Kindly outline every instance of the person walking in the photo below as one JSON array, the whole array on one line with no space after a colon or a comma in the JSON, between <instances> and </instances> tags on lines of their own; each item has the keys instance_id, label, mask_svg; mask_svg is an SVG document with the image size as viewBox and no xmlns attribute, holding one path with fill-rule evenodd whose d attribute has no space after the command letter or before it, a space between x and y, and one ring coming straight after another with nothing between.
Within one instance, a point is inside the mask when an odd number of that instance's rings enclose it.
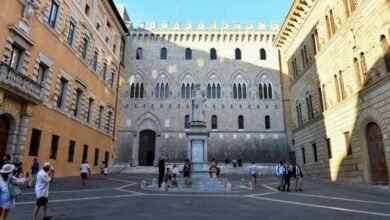
<instances>
[{"instance_id":1,"label":"person walking","mask_svg":"<svg viewBox=\"0 0 390 220\"><path fill-rule=\"evenodd\" d=\"M42 170L39 171L37 175L37 179L35 187L35 192L37 200L35 209L34 210L34 220L37 220L40 208L43 207L43 220L53 219L52 218L51 216L47 216L48 201L49 187L51 180L51 178L53 174L52 167L49 162L46 162L43 166Z\"/></svg>"},{"instance_id":2,"label":"person walking","mask_svg":"<svg viewBox=\"0 0 390 220\"><path fill-rule=\"evenodd\" d=\"M185 180L185 183L188 189L191 185L190 175L191 169L191 165L189 159L187 159L189 158L185 159L185 163L183 169L184 176Z\"/></svg>"},{"instance_id":3,"label":"person walking","mask_svg":"<svg viewBox=\"0 0 390 220\"><path fill-rule=\"evenodd\" d=\"M159 176L158 183L158 187L160 188L162 183L164 179L165 167L165 163L164 159L160 159L158 163Z\"/></svg>"},{"instance_id":4,"label":"person walking","mask_svg":"<svg viewBox=\"0 0 390 220\"><path fill-rule=\"evenodd\" d=\"M253 185L254 187L256 184L256 182L257 172L258 174L257 170L257 166L256 166L254 161L252 161L252 165L249 166L249 173L252 179Z\"/></svg>"},{"instance_id":5,"label":"person walking","mask_svg":"<svg viewBox=\"0 0 390 220\"><path fill-rule=\"evenodd\" d=\"M280 191L281 191L284 184L284 176L285 170L283 161L280 161L280 162L276 167L275 173L277 177L278 177L280 182L279 181L279 186L276 188Z\"/></svg>"},{"instance_id":6,"label":"person walking","mask_svg":"<svg viewBox=\"0 0 390 220\"><path fill-rule=\"evenodd\" d=\"M295 179L295 191L303 191L302 189L303 179L303 175L300 165L299 167L299 163L297 163L295 167L294 165L292 172L293 176Z\"/></svg>"},{"instance_id":7,"label":"person walking","mask_svg":"<svg viewBox=\"0 0 390 220\"><path fill-rule=\"evenodd\" d=\"M87 161L85 160L84 160L80 167L81 176L82 180L82 188L86 188L86 182L88 178L88 175L90 175L90 167Z\"/></svg>"},{"instance_id":8,"label":"person walking","mask_svg":"<svg viewBox=\"0 0 390 220\"><path fill-rule=\"evenodd\" d=\"M39 169L39 165L40 166L38 161L37 158L34 158L33 161L33 163L31 167L31 175L30 180L27 187L31 188L32 187L35 185L36 180Z\"/></svg>"},{"instance_id":9,"label":"person walking","mask_svg":"<svg viewBox=\"0 0 390 220\"><path fill-rule=\"evenodd\" d=\"M284 183L282 191L284 191L286 188L287 185L287 190L289 193L290 189L289 190L290 186L290 181L292 174L292 170L290 164L287 162L284 167L285 168L284 177L284 182L286 183Z\"/></svg>"},{"instance_id":10,"label":"person walking","mask_svg":"<svg viewBox=\"0 0 390 220\"><path fill-rule=\"evenodd\" d=\"M15 198L10 198L8 185L11 184L24 184L25 182L25 178L18 178L13 175L14 169L15 171L15 166L12 164L7 163L3 165L0 171L0 188L1 192L0 197L0 203L2 208L1 213L0 220L6 220L8 216L10 209L14 208L15 206Z\"/></svg>"},{"instance_id":11,"label":"person walking","mask_svg":"<svg viewBox=\"0 0 390 220\"><path fill-rule=\"evenodd\" d=\"M105 161L102 161L101 165L100 166L100 178L103 178L104 174L104 171L106 167Z\"/></svg>"}]
</instances>

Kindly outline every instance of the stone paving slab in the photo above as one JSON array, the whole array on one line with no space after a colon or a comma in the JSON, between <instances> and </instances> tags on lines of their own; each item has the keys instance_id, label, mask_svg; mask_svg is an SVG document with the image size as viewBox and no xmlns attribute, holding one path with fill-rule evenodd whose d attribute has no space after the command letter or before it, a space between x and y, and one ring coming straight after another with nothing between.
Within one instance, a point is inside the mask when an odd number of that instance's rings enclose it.
<instances>
[{"instance_id":1,"label":"stone paving slab","mask_svg":"<svg viewBox=\"0 0 390 220\"><path fill-rule=\"evenodd\" d=\"M226 219L230 220L263 219L314 219L318 220L327 219L390 219L390 198L375 195L376 192L359 192L336 186L325 181L305 179L303 192L280 192L276 190L277 180L274 176L260 176L255 190L230 193L173 193L142 190L139 183L143 180L150 182L157 176L153 174L115 175L109 175L108 180L103 180L96 176L92 176L88 181L88 189L80 189L80 177L59 178L50 188L49 203L49 214L54 215L54 219L110 219L114 220L129 219L167 219L171 220L196 219ZM35 200L32 189L23 189L24 193L18 201L16 208L11 210L9 219L23 220L32 218ZM239 183L242 179L249 181L249 175L226 175L231 182Z\"/></svg>"}]
</instances>

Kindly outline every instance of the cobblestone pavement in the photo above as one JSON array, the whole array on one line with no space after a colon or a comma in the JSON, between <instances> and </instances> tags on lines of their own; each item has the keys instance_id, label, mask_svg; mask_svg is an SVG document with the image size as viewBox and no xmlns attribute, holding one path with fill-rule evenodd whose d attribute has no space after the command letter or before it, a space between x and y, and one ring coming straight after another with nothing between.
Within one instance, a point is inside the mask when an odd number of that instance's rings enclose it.
<instances>
[{"instance_id":1,"label":"cobblestone pavement","mask_svg":"<svg viewBox=\"0 0 390 220\"><path fill-rule=\"evenodd\" d=\"M230 193L170 193L142 190L139 183L145 179L149 184L156 175L148 174L140 174L126 175L112 174L107 180L101 179L97 176L92 176L88 181L87 189L81 189L80 177L57 178L50 188L48 214L54 216L53 219L108 219L112 220L123 219L167 219L172 220L195 219L199 220L208 219L287 219L373 219L390 219L390 195L385 193L379 193L386 188L366 188L362 190L346 186L333 184L325 181L305 179L303 192L280 192L276 190L277 180L274 176L261 176L255 189L251 191L237 191ZM18 199L16 207L10 211L10 219L32 219L33 210L35 205L35 197L33 189L25 188L22 196ZM249 182L249 176L239 175L226 175L230 182L237 185L243 177Z\"/></svg>"}]
</instances>

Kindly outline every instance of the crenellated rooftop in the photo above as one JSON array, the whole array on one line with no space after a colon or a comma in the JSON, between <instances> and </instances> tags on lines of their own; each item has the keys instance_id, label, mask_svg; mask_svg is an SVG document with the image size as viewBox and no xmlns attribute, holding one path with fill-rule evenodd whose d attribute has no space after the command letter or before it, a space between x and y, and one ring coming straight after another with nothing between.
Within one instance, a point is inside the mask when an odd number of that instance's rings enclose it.
<instances>
[{"instance_id":1,"label":"crenellated rooftop","mask_svg":"<svg viewBox=\"0 0 390 220\"><path fill-rule=\"evenodd\" d=\"M291 7L280 30L274 43L274 46L281 48L287 46L292 39L300 28L302 24L306 18L314 4L318 1L316 0L294 0L294 2Z\"/></svg>"},{"instance_id":2,"label":"crenellated rooftop","mask_svg":"<svg viewBox=\"0 0 390 220\"><path fill-rule=\"evenodd\" d=\"M180 30L185 31L216 31L220 30L233 31L245 31L243 30L250 31L279 31L279 23L272 23L268 29L265 23L261 22L257 23L257 27L253 22L247 22L246 24L242 24L239 22L234 22L233 27L227 22L223 22L219 28L217 22L210 22L208 28L206 28L206 23L201 21L197 23L197 26L194 26L192 22L185 22L183 27L180 22L174 22L172 27L167 21L163 21L159 27L157 21L152 21L147 28L144 21L140 21L138 24L138 28L131 30L134 31L140 31L144 30L155 31L169 31L171 30L176 31Z\"/></svg>"}]
</instances>

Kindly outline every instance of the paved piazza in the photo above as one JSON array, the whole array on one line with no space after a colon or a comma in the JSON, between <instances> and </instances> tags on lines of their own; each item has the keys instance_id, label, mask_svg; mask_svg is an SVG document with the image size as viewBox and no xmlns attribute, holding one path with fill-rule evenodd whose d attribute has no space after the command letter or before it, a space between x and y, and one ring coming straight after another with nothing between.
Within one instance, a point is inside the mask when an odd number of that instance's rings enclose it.
<instances>
[{"instance_id":1,"label":"paved piazza","mask_svg":"<svg viewBox=\"0 0 390 220\"><path fill-rule=\"evenodd\" d=\"M101 179L97 176L93 176L89 179L87 189L81 189L79 177L58 178L50 187L49 202L49 215L53 215L55 219L138 219L268 219L386 219L390 218L390 195L384 188L372 187L362 187L339 185L318 180L311 180L305 179L304 186L304 192L278 192L275 188L277 184L276 178L272 176L261 176L256 190L227 193L166 193L141 190L140 184L141 180L147 180L149 185L154 175L125 175L113 174L106 180ZM24 189L24 193L13 210L11 210L10 219L18 219L23 220L32 218L35 201L33 189ZM238 184L243 177L249 181L248 176L230 175L226 178L234 184Z\"/></svg>"}]
</instances>

